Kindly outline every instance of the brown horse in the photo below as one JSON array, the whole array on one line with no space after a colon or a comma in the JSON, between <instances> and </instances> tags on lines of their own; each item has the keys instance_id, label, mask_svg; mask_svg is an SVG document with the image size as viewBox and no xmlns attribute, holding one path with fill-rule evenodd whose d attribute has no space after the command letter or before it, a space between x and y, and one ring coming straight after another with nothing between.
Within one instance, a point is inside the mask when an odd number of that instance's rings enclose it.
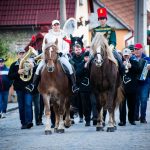
<instances>
[{"instance_id":1,"label":"brown horse","mask_svg":"<svg viewBox=\"0 0 150 150\"><path fill-rule=\"evenodd\" d=\"M45 61L45 65L43 68L41 75L41 80L38 88L43 97L45 110L46 119L46 123L45 134L51 134L51 127L50 116L51 114L50 110L50 106L52 103L55 114L55 127L54 131L57 131L57 133L63 133L64 131L64 125L63 116L66 112L65 125L69 127L71 124L70 117L70 113L69 108L70 110L70 104L68 98L69 97L71 93L71 89L70 84L68 78L65 74L58 60L58 49L57 45L58 41L56 39L56 42L47 44L46 45L44 53Z\"/></svg>"},{"instance_id":2,"label":"brown horse","mask_svg":"<svg viewBox=\"0 0 150 150\"><path fill-rule=\"evenodd\" d=\"M99 115L98 114L97 125L96 130L98 131L103 130L103 120L102 111L103 109L108 110L109 114L109 119L107 131L112 133L115 129L115 109L123 99L123 90L120 77L118 70L118 67L115 62L113 56L110 51L109 48L108 43L106 39L101 33L97 33L95 37L92 42L91 48L92 48L93 55L94 57L91 63L91 76L90 74L92 88L97 100L97 107Z\"/></svg>"}]
</instances>

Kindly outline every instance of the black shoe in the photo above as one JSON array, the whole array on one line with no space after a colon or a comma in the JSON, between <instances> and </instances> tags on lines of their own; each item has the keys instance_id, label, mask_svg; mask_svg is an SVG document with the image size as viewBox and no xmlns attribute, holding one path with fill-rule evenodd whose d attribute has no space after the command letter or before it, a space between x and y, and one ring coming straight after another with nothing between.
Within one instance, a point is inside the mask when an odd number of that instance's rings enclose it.
<instances>
[{"instance_id":1,"label":"black shoe","mask_svg":"<svg viewBox=\"0 0 150 150\"><path fill-rule=\"evenodd\" d=\"M33 123L29 123L28 122L27 127L29 130L32 126L33 128Z\"/></svg>"},{"instance_id":2,"label":"black shoe","mask_svg":"<svg viewBox=\"0 0 150 150\"><path fill-rule=\"evenodd\" d=\"M73 85L72 88L72 92L75 93L79 92L79 88L75 85Z\"/></svg>"},{"instance_id":3,"label":"black shoe","mask_svg":"<svg viewBox=\"0 0 150 150\"><path fill-rule=\"evenodd\" d=\"M140 119L141 118L137 117L136 116L135 121L140 121Z\"/></svg>"},{"instance_id":4,"label":"black shoe","mask_svg":"<svg viewBox=\"0 0 150 150\"><path fill-rule=\"evenodd\" d=\"M121 122L117 124L120 126L125 126L127 124L125 123Z\"/></svg>"},{"instance_id":5,"label":"black shoe","mask_svg":"<svg viewBox=\"0 0 150 150\"><path fill-rule=\"evenodd\" d=\"M97 125L97 120L93 120L93 126Z\"/></svg>"},{"instance_id":6,"label":"black shoe","mask_svg":"<svg viewBox=\"0 0 150 150\"><path fill-rule=\"evenodd\" d=\"M83 123L83 118L80 118L79 121L79 123Z\"/></svg>"},{"instance_id":7,"label":"black shoe","mask_svg":"<svg viewBox=\"0 0 150 150\"><path fill-rule=\"evenodd\" d=\"M142 119L141 118L140 123L147 124L147 123L146 119Z\"/></svg>"},{"instance_id":8,"label":"black shoe","mask_svg":"<svg viewBox=\"0 0 150 150\"><path fill-rule=\"evenodd\" d=\"M27 126L28 125L23 125L22 124L21 129L28 129Z\"/></svg>"},{"instance_id":9,"label":"black shoe","mask_svg":"<svg viewBox=\"0 0 150 150\"><path fill-rule=\"evenodd\" d=\"M86 121L85 126L90 126L90 121Z\"/></svg>"},{"instance_id":10,"label":"black shoe","mask_svg":"<svg viewBox=\"0 0 150 150\"><path fill-rule=\"evenodd\" d=\"M52 123L51 128L54 128L56 126L53 124Z\"/></svg>"},{"instance_id":11,"label":"black shoe","mask_svg":"<svg viewBox=\"0 0 150 150\"><path fill-rule=\"evenodd\" d=\"M37 122L36 124L37 126L41 125L45 125L41 122Z\"/></svg>"},{"instance_id":12,"label":"black shoe","mask_svg":"<svg viewBox=\"0 0 150 150\"><path fill-rule=\"evenodd\" d=\"M32 92L34 89L34 84L30 84L25 87L25 88L27 91Z\"/></svg>"},{"instance_id":13,"label":"black shoe","mask_svg":"<svg viewBox=\"0 0 150 150\"><path fill-rule=\"evenodd\" d=\"M135 121L133 121L129 123L132 125L136 125Z\"/></svg>"}]
</instances>

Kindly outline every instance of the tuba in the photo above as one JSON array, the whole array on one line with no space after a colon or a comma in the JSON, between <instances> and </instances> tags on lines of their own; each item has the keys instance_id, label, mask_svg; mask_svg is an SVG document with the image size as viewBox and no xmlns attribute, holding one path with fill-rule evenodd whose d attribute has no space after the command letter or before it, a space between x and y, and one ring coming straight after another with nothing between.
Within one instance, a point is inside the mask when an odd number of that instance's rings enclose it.
<instances>
[{"instance_id":1,"label":"tuba","mask_svg":"<svg viewBox=\"0 0 150 150\"><path fill-rule=\"evenodd\" d=\"M20 79L26 82L30 80L32 78L33 70L33 66L32 69L30 65L31 63L30 59L29 61L30 56L34 54L35 55L37 55L37 52L33 47L29 46L29 50L28 51L24 57L20 62L19 67L19 69L24 69L24 73L22 74L20 74Z\"/></svg>"}]
</instances>

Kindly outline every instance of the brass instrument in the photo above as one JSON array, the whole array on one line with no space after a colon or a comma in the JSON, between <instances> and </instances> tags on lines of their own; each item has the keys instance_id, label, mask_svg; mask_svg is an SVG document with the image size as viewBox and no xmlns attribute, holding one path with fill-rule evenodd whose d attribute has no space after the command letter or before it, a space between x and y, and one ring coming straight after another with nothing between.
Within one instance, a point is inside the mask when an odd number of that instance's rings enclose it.
<instances>
[{"instance_id":1,"label":"brass instrument","mask_svg":"<svg viewBox=\"0 0 150 150\"><path fill-rule=\"evenodd\" d=\"M36 64L39 64L42 59L43 55L43 53L40 54L35 57L34 56L34 60L36 61Z\"/></svg>"},{"instance_id":2,"label":"brass instrument","mask_svg":"<svg viewBox=\"0 0 150 150\"><path fill-rule=\"evenodd\" d=\"M29 50L28 51L24 57L20 62L19 67L19 69L24 69L24 73L22 74L20 74L21 81L22 80L26 82L29 81L32 77L33 71L33 67L29 66L31 65L31 61L29 60L30 56L34 54L37 55L37 52L33 47L29 46Z\"/></svg>"},{"instance_id":3,"label":"brass instrument","mask_svg":"<svg viewBox=\"0 0 150 150\"><path fill-rule=\"evenodd\" d=\"M128 66L130 62L129 59L126 59L125 72L126 73L130 72L129 71L129 67Z\"/></svg>"}]
</instances>

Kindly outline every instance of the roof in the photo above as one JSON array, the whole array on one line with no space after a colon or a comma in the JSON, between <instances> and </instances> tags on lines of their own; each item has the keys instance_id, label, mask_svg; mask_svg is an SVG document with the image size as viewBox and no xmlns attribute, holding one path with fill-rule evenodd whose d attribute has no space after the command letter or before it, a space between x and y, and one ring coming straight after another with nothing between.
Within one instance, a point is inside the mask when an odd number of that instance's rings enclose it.
<instances>
[{"instance_id":1,"label":"roof","mask_svg":"<svg viewBox=\"0 0 150 150\"><path fill-rule=\"evenodd\" d=\"M0 5L0 26L20 25L29 25L46 24L50 24L52 20L56 19L60 19L59 8L59 1L61 0L1 0ZM66 0L66 9L67 19L71 17L75 17L75 6L76 0Z\"/></svg>"},{"instance_id":2,"label":"roof","mask_svg":"<svg viewBox=\"0 0 150 150\"><path fill-rule=\"evenodd\" d=\"M113 0L115 1L109 0L101 0L100 2L104 4L104 6L113 12L113 14L125 23L132 29L134 29L134 22L135 6L135 0ZM150 24L150 14L148 11L148 24Z\"/></svg>"}]
</instances>

